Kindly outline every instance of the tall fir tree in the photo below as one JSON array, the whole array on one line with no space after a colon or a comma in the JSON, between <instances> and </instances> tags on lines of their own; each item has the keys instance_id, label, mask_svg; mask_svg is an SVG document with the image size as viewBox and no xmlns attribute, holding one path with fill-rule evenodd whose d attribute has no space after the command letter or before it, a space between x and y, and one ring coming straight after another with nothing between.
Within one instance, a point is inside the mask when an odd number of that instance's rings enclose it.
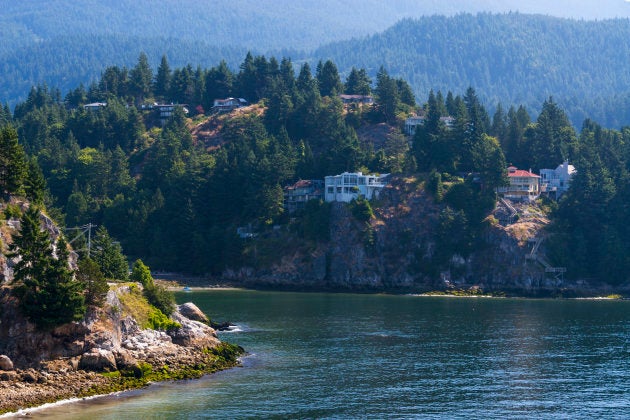
<instances>
[{"instance_id":1,"label":"tall fir tree","mask_svg":"<svg viewBox=\"0 0 630 420\"><path fill-rule=\"evenodd\" d=\"M61 236L53 248L48 232L41 229L39 219L40 212L34 205L25 211L20 221L21 223L20 233L14 237L14 242L9 246L10 256L20 256L20 261L14 266L14 291L20 302L20 307L24 315L40 329L47 330L63 324L81 319L85 312L84 299L82 293L82 285L74 279L68 264L68 253L66 241Z\"/></svg>"},{"instance_id":2,"label":"tall fir tree","mask_svg":"<svg viewBox=\"0 0 630 420\"><path fill-rule=\"evenodd\" d=\"M28 175L28 169L26 156L21 146L18 142L18 135L16 130L10 126L6 126L0 130L0 192L15 193L19 194L24 192L24 183Z\"/></svg>"}]
</instances>

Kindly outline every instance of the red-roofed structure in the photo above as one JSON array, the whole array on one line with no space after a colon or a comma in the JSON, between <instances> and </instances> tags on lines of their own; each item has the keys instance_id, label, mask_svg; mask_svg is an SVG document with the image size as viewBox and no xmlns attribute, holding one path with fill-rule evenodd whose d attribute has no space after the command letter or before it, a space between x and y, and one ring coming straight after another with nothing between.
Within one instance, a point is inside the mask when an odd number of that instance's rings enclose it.
<instances>
[{"instance_id":1,"label":"red-roofed structure","mask_svg":"<svg viewBox=\"0 0 630 420\"><path fill-rule=\"evenodd\" d=\"M540 195L539 176L527 170L520 170L511 165L508 169L509 186L499 188L498 193L509 199L516 201L531 201L536 199Z\"/></svg>"}]
</instances>

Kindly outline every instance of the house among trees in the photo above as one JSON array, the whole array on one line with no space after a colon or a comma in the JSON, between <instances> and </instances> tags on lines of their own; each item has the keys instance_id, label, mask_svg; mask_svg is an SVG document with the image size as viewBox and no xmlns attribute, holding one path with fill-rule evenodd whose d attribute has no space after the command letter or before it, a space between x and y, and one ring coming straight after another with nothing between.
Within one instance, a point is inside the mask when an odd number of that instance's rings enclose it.
<instances>
[{"instance_id":1,"label":"house among trees","mask_svg":"<svg viewBox=\"0 0 630 420\"><path fill-rule=\"evenodd\" d=\"M407 135L412 136L414 135L417 127L424 125L426 120L426 116L422 115L423 116L413 116L406 119L405 124L404 131ZM455 119L450 116L440 117L440 120L444 125L447 129L451 129L455 123Z\"/></svg>"},{"instance_id":2,"label":"house among trees","mask_svg":"<svg viewBox=\"0 0 630 420\"><path fill-rule=\"evenodd\" d=\"M340 98L343 104L370 104L374 103L373 97L369 95L347 94L340 94Z\"/></svg>"},{"instance_id":3,"label":"house among trees","mask_svg":"<svg viewBox=\"0 0 630 420\"><path fill-rule=\"evenodd\" d=\"M360 172L352 173L345 172L340 175L330 176L325 176L325 202L331 202L335 201L342 202L349 202L360 197L363 197L369 200L378 196L383 187L386 185L389 174L379 175L364 175Z\"/></svg>"},{"instance_id":4,"label":"house among trees","mask_svg":"<svg viewBox=\"0 0 630 420\"><path fill-rule=\"evenodd\" d=\"M540 174L541 192L553 198L558 199L565 193L568 191L572 177L576 171L575 167L567 161L565 161L555 169L541 169Z\"/></svg>"},{"instance_id":5,"label":"house among trees","mask_svg":"<svg viewBox=\"0 0 630 420\"><path fill-rule=\"evenodd\" d=\"M509 185L504 187L499 187L497 192L506 198L515 201L532 201L539 197L540 191L539 181L540 177L530 171L524 170L520 170L513 166L509 166L508 171Z\"/></svg>"},{"instance_id":6,"label":"house among trees","mask_svg":"<svg viewBox=\"0 0 630 420\"><path fill-rule=\"evenodd\" d=\"M247 105L247 101L242 98L234 98L230 97L225 99L215 99L213 105L213 110L217 112L229 112L233 110Z\"/></svg>"},{"instance_id":7,"label":"house among trees","mask_svg":"<svg viewBox=\"0 0 630 420\"><path fill-rule=\"evenodd\" d=\"M425 116L419 116L415 115L417 116L413 116L406 119L405 124L404 131L407 135L412 136L414 135L417 127L420 126L424 125L426 118Z\"/></svg>"},{"instance_id":8,"label":"house among trees","mask_svg":"<svg viewBox=\"0 0 630 420\"><path fill-rule=\"evenodd\" d=\"M181 107L186 115L189 112L185 104L174 104L156 104L152 107L157 110L160 121L164 125L168 119L172 117L177 107Z\"/></svg>"},{"instance_id":9,"label":"house among trees","mask_svg":"<svg viewBox=\"0 0 630 420\"><path fill-rule=\"evenodd\" d=\"M107 103L105 102L94 102L96 103L91 103L83 105L83 108L89 111L93 112L98 110L107 106Z\"/></svg>"},{"instance_id":10,"label":"house among trees","mask_svg":"<svg viewBox=\"0 0 630 420\"><path fill-rule=\"evenodd\" d=\"M284 207L290 214L298 210L303 209L308 201L313 200L323 200L324 198L323 190L324 184L323 180L300 180L294 184L284 188Z\"/></svg>"}]
</instances>

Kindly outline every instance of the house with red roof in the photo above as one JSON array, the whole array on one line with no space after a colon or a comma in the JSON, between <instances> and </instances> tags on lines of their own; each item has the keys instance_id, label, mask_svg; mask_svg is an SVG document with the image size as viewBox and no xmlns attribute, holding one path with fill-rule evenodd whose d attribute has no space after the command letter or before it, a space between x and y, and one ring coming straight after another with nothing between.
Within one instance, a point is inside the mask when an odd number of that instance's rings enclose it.
<instances>
[{"instance_id":1,"label":"house with red roof","mask_svg":"<svg viewBox=\"0 0 630 420\"><path fill-rule=\"evenodd\" d=\"M509 185L505 187L499 187L497 192L505 198L515 201L532 201L539 197L540 193L540 176L526 170L520 170L513 166L509 166L508 171Z\"/></svg>"}]
</instances>

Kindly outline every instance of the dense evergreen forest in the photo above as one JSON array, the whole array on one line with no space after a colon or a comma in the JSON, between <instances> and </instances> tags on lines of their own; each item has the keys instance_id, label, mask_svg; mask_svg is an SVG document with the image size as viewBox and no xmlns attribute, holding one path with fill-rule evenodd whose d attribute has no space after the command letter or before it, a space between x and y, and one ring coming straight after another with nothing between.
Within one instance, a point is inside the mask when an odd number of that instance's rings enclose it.
<instances>
[{"instance_id":1,"label":"dense evergreen forest","mask_svg":"<svg viewBox=\"0 0 630 420\"><path fill-rule=\"evenodd\" d=\"M163 3L158 9L149 1L118 1L78 8L74 2L62 1L42 4L30 2L5 2L0 22L2 77L0 81L0 101L13 107L26 99L31 86L44 83L59 88L63 95L83 82L86 88L101 77L105 68L114 64L132 67L138 55L144 51L154 69L164 53L173 66L182 67L188 65L209 67L224 59L232 71L237 71L242 58L248 50L261 54L291 57L297 63L308 62L313 68L319 60L333 60L345 78L354 66L364 68L372 79L383 64L393 76L407 80L416 96L425 98L431 89L462 91L472 85L492 112L498 102L523 104L532 114L549 95L566 111L575 128L579 128L584 119L590 118L611 129L630 124L630 93L626 65L630 57L630 22L626 19L596 21L563 19L538 15L511 14L495 15L488 14L420 17L432 13L452 14L457 11L506 11L514 8L534 13L542 2L532 3L525 9L514 2L476 2L473 7L463 2L430 2L421 6L412 0L355 2L329 1L316 3L300 1L277 7L275 2L236 2L207 4L203 2ZM600 2L571 2L571 8L559 3L548 6L571 10L569 16L600 17L607 10L614 16L629 16L630 3L610 0L605 8ZM417 18L398 21L404 17Z\"/></svg>"},{"instance_id":2,"label":"dense evergreen forest","mask_svg":"<svg viewBox=\"0 0 630 420\"><path fill-rule=\"evenodd\" d=\"M606 280L619 284L626 281L630 267L626 203L630 197L630 129L608 130L587 119L578 135L564 112L551 97L543 101L536 120L522 106L498 107L491 117L472 87L462 94L431 91L425 103L417 104L409 84L381 67L373 81L364 68L354 68L346 78L341 77L334 61L319 62L313 70L307 62L295 69L291 60L247 54L235 73L223 61L211 68L172 68L164 55L155 73L142 53L133 68L108 67L99 81L88 88L78 86L63 97L57 89L42 85L32 88L27 100L17 105L13 114L6 106L1 111L0 186L3 191L32 198L69 227L91 222L101 226L102 248L121 246L127 254L145 259L153 268L197 273L220 274L224 269L264 263L236 233L237 227L249 225L261 234L278 224L286 226L305 243L326 242L327 205L315 203L291 220L283 210L283 186L295 181L355 170L419 176L443 207L433 268L443 266L454 253L466 256L483 243L485 218L494 205L496 187L505 183L507 163L533 168L554 167L568 157L579 170L569 193L553 208L550 245L553 263L568 267L570 277ZM204 122L212 111L213 100L230 96L246 98L252 105L231 116L218 116L222 144L217 147L191 135L191 126ZM384 123L392 129L382 144L358 140L357 129ZM188 116L181 106L163 126L149 105L156 101L187 104ZM424 112L427 118L410 142L400 133L405 117L414 112ZM376 105L344 107L337 94L374 94ZM82 104L105 101L108 105L89 111ZM358 214L370 214L369 203L358 203ZM453 116L453 127L446 127L440 117Z\"/></svg>"},{"instance_id":3,"label":"dense evergreen forest","mask_svg":"<svg viewBox=\"0 0 630 420\"><path fill-rule=\"evenodd\" d=\"M481 98L491 106L499 102L523 104L533 112L546 97L552 96L566 111L575 127L579 127L584 119L590 118L607 127L616 128L630 124L630 74L627 70L627 64L630 60L630 21L624 19L601 21L578 21L531 15L513 14L498 15L480 14L445 17L436 16L414 20L404 20L382 33L358 40L345 41L321 47L312 56L334 60L342 70L354 66L364 67L372 71L382 64L392 73L407 80L418 95L425 95L431 89L444 91L451 89L462 91L472 85L477 89Z\"/></svg>"}]
</instances>

